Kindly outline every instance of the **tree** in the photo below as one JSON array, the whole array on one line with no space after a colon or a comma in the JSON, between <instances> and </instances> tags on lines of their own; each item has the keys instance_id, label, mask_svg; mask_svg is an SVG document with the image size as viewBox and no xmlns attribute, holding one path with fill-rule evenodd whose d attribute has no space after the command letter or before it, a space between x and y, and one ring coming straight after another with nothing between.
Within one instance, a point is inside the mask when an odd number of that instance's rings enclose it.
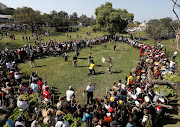
<instances>
[{"instance_id":1,"label":"tree","mask_svg":"<svg viewBox=\"0 0 180 127\"><path fill-rule=\"evenodd\" d=\"M65 30L66 28L64 27L69 27L72 23L72 22L69 18L68 13L64 11L61 11L57 13L56 11L52 11L51 14L52 19L51 20L51 27L55 27L56 31L61 31L62 32L67 30Z\"/></svg>"},{"instance_id":2,"label":"tree","mask_svg":"<svg viewBox=\"0 0 180 127\"><path fill-rule=\"evenodd\" d=\"M110 33L111 34L115 34L117 32L121 32L127 27L128 23L133 21L134 17L135 16L131 13L127 13L129 12L125 9L121 10L123 9L116 9L112 8L112 3L108 2L104 5L100 5L102 6L96 8L95 12L96 18L96 24L93 28L94 31L106 31Z\"/></svg>"},{"instance_id":3,"label":"tree","mask_svg":"<svg viewBox=\"0 0 180 127\"><path fill-rule=\"evenodd\" d=\"M179 16L176 12L175 8L176 8L180 9L180 1L176 0L172 0L172 1L174 5L173 6L173 10L172 10L175 15L177 19L177 27L173 25L172 26L176 34L177 50L178 49L179 51L180 39L180 21Z\"/></svg>"},{"instance_id":4,"label":"tree","mask_svg":"<svg viewBox=\"0 0 180 127\"><path fill-rule=\"evenodd\" d=\"M13 17L16 23L22 24L26 24L30 26L32 30L32 32L33 34L35 30L38 26L43 24L44 22L43 23L43 18L40 11L36 11L29 7L25 7L21 8L18 8L16 12L17 13L14 13Z\"/></svg>"},{"instance_id":5,"label":"tree","mask_svg":"<svg viewBox=\"0 0 180 127\"><path fill-rule=\"evenodd\" d=\"M162 39L168 39L174 37L174 32L171 26L171 24L173 24L174 23L172 19L168 17L166 18L158 19L154 19L150 20L147 24L148 24L145 30L145 31L150 38L154 39L154 45L157 46L157 41L160 41Z\"/></svg>"},{"instance_id":6,"label":"tree","mask_svg":"<svg viewBox=\"0 0 180 127\"><path fill-rule=\"evenodd\" d=\"M75 25L76 24L78 20L78 16L77 12L74 12L71 16L70 14L70 19L73 23Z\"/></svg>"}]
</instances>

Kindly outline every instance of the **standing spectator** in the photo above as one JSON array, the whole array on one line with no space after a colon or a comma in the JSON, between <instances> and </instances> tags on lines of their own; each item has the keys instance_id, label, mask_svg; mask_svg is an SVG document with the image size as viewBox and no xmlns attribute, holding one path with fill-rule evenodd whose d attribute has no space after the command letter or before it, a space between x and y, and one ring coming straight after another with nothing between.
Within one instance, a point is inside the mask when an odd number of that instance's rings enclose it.
<instances>
[{"instance_id":1,"label":"standing spectator","mask_svg":"<svg viewBox=\"0 0 180 127\"><path fill-rule=\"evenodd\" d=\"M45 103L46 102L50 102L51 95L49 91L48 92L49 88L47 85L44 89L43 94Z\"/></svg>"},{"instance_id":2,"label":"standing spectator","mask_svg":"<svg viewBox=\"0 0 180 127\"><path fill-rule=\"evenodd\" d=\"M35 64L34 55L32 54L29 59L30 59L30 65L31 67L35 67Z\"/></svg>"},{"instance_id":3,"label":"standing spectator","mask_svg":"<svg viewBox=\"0 0 180 127\"><path fill-rule=\"evenodd\" d=\"M93 86L91 82L90 82L85 91L86 93L87 91L87 104L89 104L89 99L91 102L92 104L93 102L93 92L95 89L95 83Z\"/></svg>"},{"instance_id":4,"label":"standing spectator","mask_svg":"<svg viewBox=\"0 0 180 127\"><path fill-rule=\"evenodd\" d=\"M89 69L91 75L93 70L94 74L95 76L95 71L94 67L95 65L92 59L90 62L91 63Z\"/></svg>"},{"instance_id":5,"label":"standing spectator","mask_svg":"<svg viewBox=\"0 0 180 127\"><path fill-rule=\"evenodd\" d=\"M73 67L77 67L77 56L76 53L73 57L72 64L73 62Z\"/></svg>"},{"instance_id":6,"label":"standing spectator","mask_svg":"<svg viewBox=\"0 0 180 127\"><path fill-rule=\"evenodd\" d=\"M90 63L92 56L91 55L92 53L90 51L88 58L88 65L90 65Z\"/></svg>"},{"instance_id":7,"label":"standing spectator","mask_svg":"<svg viewBox=\"0 0 180 127\"><path fill-rule=\"evenodd\" d=\"M73 95L74 97L75 95L74 91L72 87L73 86L69 86L69 90L66 91L66 98L68 102L70 102Z\"/></svg>"},{"instance_id":8,"label":"standing spectator","mask_svg":"<svg viewBox=\"0 0 180 127\"><path fill-rule=\"evenodd\" d=\"M39 86L34 82L36 81L33 81L30 86L33 91L34 92L38 92L39 88Z\"/></svg>"}]
</instances>

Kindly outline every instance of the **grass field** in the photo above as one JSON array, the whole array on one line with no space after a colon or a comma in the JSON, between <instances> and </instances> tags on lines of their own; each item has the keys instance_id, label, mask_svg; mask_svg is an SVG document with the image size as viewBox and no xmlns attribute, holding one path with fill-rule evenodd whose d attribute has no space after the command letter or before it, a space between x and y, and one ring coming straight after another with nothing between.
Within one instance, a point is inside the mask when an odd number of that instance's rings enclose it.
<instances>
[{"instance_id":1,"label":"grass field","mask_svg":"<svg viewBox=\"0 0 180 127\"><path fill-rule=\"evenodd\" d=\"M125 77L127 76L134 66L136 66L138 61L138 50L133 48L132 46L126 45L126 50L124 51L122 50L124 43L118 43L117 46L117 51L113 51L113 44L107 44L107 49L104 49L103 45L97 45L93 47L92 51L91 51L87 48L80 50L80 54L78 58L78 67L73 68L72 65L72 57L74 54L74 52L69 53L69 58L67 62L66 63L62 57L51 57L44 59L36 60L36 66L40 66L38 67L32 68L31 69L28 61L19 65L19 68L22 68L21 73L23 73L29 75L34 71L34 72L38 71L39 75L46 80L47 80L48 84L48 85L56 87L62 95L65 95L66 90L67 90L69 85L73 86L77 92L77 96L79 101L84 102L86 98L82 96L82 87L84 90L90 81L94 83L96 83L95 97L103 97L103 96L106 91L106 87L108 90L112 87L114 82L118 82L119 78L120 79L124 82ZM92 56L94 61L97 66L95 68L97 74L95 75L88 76L89 71L88 68L88 60L87 60L89 52L92 52ZM110 65L107 63L103 64L101 61L101 57L108 58L109 56L111 56L113 65L112 70L113 73L111 74L108 73L107 68Z\"/></svg>"}]
</instances>

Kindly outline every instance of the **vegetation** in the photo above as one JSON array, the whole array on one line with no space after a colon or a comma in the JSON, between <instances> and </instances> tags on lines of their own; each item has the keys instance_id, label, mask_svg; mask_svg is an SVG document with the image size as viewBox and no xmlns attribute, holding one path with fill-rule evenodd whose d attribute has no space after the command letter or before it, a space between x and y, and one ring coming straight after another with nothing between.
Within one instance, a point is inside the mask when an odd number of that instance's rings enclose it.
<instances>
[{"instance_id":1,"label":"vegetation","mask_svg":"<svg viewBox=\"0 0 180 127\"><path fill-rule=\"evenodd\" d=\"M147 24L148 24L146 29L145 30L145 34L146 32L147 36L154 40L154 45L157 46L157 41L159 41L163 39L165 39L174 38L175 36L175 31L173 29L172 25L177 26L177 23L170 18L168 16L167 18L159 19L154 19L150 20Z\"/></svg>"},{"instance_id":2,"label":"vegetation","mask_svg":"<svg viewBox=\"0 0 180 127\"><path fill-rule=\"evenodd\" d=\"M101 5L101 6L96 8L95 12L96 18L96 25L93 26L93 30L96 31L106 31L110 33L110 34L114 34L118 32L120 33L127 27L128 23L133 21L134 17L135 16L131 13L127 13L129 12L125 9L121 10L123 9L118 9L112 8L112 3L108 2L105 4Z\"/></svg>"}]
</instances>

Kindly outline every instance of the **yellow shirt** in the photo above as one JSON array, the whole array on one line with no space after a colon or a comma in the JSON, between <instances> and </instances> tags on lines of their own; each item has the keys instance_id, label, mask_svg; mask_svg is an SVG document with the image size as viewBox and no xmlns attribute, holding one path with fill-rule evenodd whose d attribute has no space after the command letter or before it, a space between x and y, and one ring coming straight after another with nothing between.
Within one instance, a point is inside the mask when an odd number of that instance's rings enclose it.
<instances>
[{"instance_id":1,"label":"yellow shirt","mask_svg":"<svg viewBox=\"0 0 180 127\"><path fill-rule=\"evenodd\" d=\"M90 69L94 69L95 64L91 64L89 68Z\"/></svg>"}]
</instances>

